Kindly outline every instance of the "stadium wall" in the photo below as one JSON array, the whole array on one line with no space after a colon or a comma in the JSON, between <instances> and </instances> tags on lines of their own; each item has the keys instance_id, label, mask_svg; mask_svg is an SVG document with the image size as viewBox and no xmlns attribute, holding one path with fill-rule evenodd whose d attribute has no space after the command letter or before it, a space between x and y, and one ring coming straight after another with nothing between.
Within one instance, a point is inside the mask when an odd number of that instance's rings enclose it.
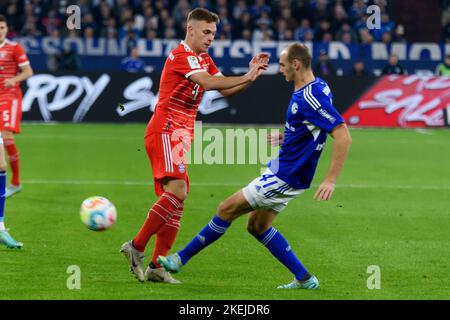
<instances>
[{"instance_id":1,"label":"stadium wall","mask_svg":"<svg viewBox=\"0 0 450 320\"><path fill-rule=\"evenodd\" d=\"M128 122L148 122L156 105L160 73L141 74L127 73L83 73L55 74L42 73L32 76L23 86L23 117L24 121L95 122L121 123ZM414 76L387 76L378 78L373 76L334 76L324 78L331 87L334 98L333 104L341 112L348 123L354 126L373 127L438 127L444 125L443 111L450 103L450 77L420 77ZM292 93L292 84L287 83L282 75L262 75L248 90L227 100L216 91L207 91L201 102L197 119L209 123L264 124L283 124L285 120L285 112Z\"/></svg>"},{"instance_id":2,"label":"stadium wall","mask_svg":"<svg viewBox=\"0 0 450 320\"><path fill-rule=\"evenodd\" d=\"M156 104L159 85L160 73L143 74L129 73L84 73L54 74L43 73L32 76L23 86L23 119L31 121L94 122L145 122L149 120ZM202 99L197 119L203 121L211 123L241 123L270 124L285 123L285 112L292 93L292 85L286 82L281 75L263 75L246 91L227 100L218 91L206 91ZM350 77L333 77L327 78L334 92L336 107L343 113L354 101L376 78L369 76L356 79Z\"/></svg>"}]
</instances>

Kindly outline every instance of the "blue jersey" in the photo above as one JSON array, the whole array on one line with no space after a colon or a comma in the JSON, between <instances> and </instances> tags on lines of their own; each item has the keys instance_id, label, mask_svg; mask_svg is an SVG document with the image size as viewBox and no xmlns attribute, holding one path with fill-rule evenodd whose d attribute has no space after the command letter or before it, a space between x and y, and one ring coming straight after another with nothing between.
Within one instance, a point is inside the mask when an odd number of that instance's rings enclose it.
<instances>
[{"instance_id":1,"label":"blue jersey","mask_svg":"<svg viewBox=\"0 0 450 320\"><path fill-rule=\"evenodd\" d=\"M284 139L278 157L270 161L268 165L269 169L278 177L288 183L291 187L299 189L305 189L309 188L315 172L319 158L323 149L328 134L338 125L345 122L332 104L332 94L330 89L326 83L321 79L316 77L314 81L294 92L288 107L284 135Z\"/></svg>"}]
</instances>

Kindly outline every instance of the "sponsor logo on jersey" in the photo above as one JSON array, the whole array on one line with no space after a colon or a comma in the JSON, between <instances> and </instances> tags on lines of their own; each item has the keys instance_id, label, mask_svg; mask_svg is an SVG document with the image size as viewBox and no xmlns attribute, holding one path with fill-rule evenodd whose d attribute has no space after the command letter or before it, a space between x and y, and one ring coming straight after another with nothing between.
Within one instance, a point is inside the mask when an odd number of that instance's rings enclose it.
<instances>
[{"instance_id":1,"label":"sponsor logo on jersey","mask_svg":"<svg viewBox=\"0 0 450 320\"><path fill-rule=\"evenodd\" d=\"M187 59L189 64L192 70L193 69L197 69L201 68L201 66L197 58L198 57L192 56L188 56Z\"/></svg>"},{"instance_id":2,"label":"sponsor logo on jersey","mask_svg":"<svg viewBox=\"0 0 450 320\"><path fill-rule=\"evenodd\" d=\"M333 123L337 120L332 116L331 116L327 111L322 108L321 108L318 110L319 114L320 114L325 118L331 122L329 123Z\"/></svg>"},{"instance_id":3,"label":"sponsor logo on jersey","mask_svg":"<svg viewBox=\"0 0 450 320\"><path fill-rule=\"evenodd\" d=\"M291 110L292 114L296 114L298 110L298 106L297 103L294 102L291 107Z\"/></svg>"},{"instance_id":4,"label":"sponsor logo on jersey","mask_svg":"<svg viewBox=\"0 0 450 320\"><path fill-rule=\"evenodd\" d=\"M287 121L285 124L285 126L286 128L293 132L295 131L295 127L290 125Z\"/></svg>"}]
</instances>

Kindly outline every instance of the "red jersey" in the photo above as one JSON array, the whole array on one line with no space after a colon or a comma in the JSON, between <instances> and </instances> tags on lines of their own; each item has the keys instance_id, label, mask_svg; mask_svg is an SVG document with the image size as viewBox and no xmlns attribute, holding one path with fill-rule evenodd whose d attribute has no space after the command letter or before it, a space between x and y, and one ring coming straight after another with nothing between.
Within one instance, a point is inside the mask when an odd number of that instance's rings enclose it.
<instances>
[{"instance_id":1,"label":"red jersey","mask_svg":"<svg viewBox=\"0 0 450 320\"><path fill-rule=\"evenodd\" d=\"M205 90L200 86L189 79L190 75L200 72L207 72L211 75L215 76L221 74L214 63L211 57L206 53L197 54L191 50L185 42L182 40L178 47L173 49L166 60L160 81L158 101L155 108L155 112L150 120L146 130L146 135L153 133L166 133L170 134L176 130L185 130L193 137L195 121L199 104Z\"/></svg>"},{"instance_id":2,"label":"red jersey","mask_svg":"<svg viewBox=\"0 0 450 320\"><path fill-rule=\"evenodd\" d=\"M4 87L4 81L11 78L16 76L19 72L20 68L30 63L26 54L22 46L15 42L6 39L0 46L0 96L8 95L8 93L15 93L21 89L18 82L15 87L9 88Z\"/></svg>"}]
</instances>

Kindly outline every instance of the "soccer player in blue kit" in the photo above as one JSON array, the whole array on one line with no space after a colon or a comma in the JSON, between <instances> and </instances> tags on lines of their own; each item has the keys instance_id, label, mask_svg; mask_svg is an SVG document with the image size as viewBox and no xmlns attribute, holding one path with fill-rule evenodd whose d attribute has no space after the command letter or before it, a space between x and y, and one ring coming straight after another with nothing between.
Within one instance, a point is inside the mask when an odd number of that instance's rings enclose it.
<instances>
[{"instance_id":1,"label":"soccer player in blue kit","mask_svg":"<svg viewBox=\"0 0 450 320\"><path fill-rule=\"evenodd\" d=\"M297 197L309 188L328 134L334 139L331 161L327 174L314 195L315 200L329 200L334 192L336 180L342 168L351 144L351 137L347 127L342 118L332 105L332 94L329 87L322 79L315 77L311 70L311 56L307 47L299 43L291 45L281 53L279 63L281 72L288 82L294 82L295 89L288 107L284 134L270 137L269 141L273 144L282 143L278 157L270 161L265 172L245 187L221 203L214 217L185 248L166 257L160 256L157 261L169 272L178 272L193 256L223 235L235 219L247 213L249 214L247 228L250 233L269 249L273 256L277 259L294 274L294 281L278 287L288 289L316 289L319 285L319 280L304 267L280 232L272 226L274 219L287 205L289 201Z\"/></svg>"}]
</instances>

